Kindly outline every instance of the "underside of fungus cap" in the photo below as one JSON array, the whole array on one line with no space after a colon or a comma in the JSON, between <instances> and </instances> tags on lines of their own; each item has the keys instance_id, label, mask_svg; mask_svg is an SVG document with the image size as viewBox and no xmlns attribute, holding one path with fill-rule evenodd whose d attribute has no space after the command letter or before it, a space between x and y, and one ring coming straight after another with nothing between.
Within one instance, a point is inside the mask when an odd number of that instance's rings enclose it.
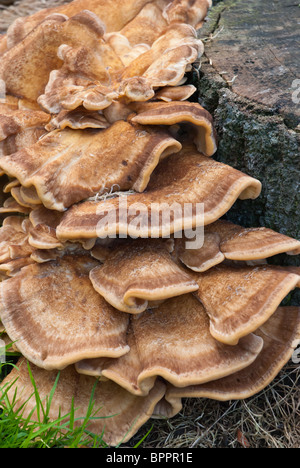
<instances>
[{"instance_id":1,"label":"underside of fungus cap","mask_svg":"<svg viewBox=\"0 0 300 468\"><path fill-rule=\"evenodd\" d=\"M15 213L20 214L28 214L31 212L31 208L25 207L19 204L13 197L8 197L4 202L2 207L0 207L0 215L3 214L11 214Z\"/></svg>"},{"instance_id":2,"label":"underside of fungus cap","mask_svg":"<svg viewBox=\"0 0 300 468\"><path fill-rule=\"evenodd\" d=\"M155 170L144 193L125 195L103 201L89 201L73 206L66 213L57 229L57 235L60 240L66 240L84 238L106 237L112 234L119 234L136 237L163 237L187 229L191 229L214 222L226 213L238 198L246 199L259 197L261 190L261 183L255 179L244 174L228 166L201 155L193 148L185 148L179 153L164 159ZM202 209L199 204L204 204L204 217ZM162 216L162 210L165 210L165 216ZM217 184L218 192L214 191Z\"/></svg>"},{"instance_id":3,"label":"underside of fungus cap","mask_svg":"<svg viewBox=\"0 0 300 468\"><path fill-rule=\"evenodd\" d=\"M38 421L38 415L36 411L36 402L30 372L39 391L40 400L44 402L56 383L55 391L51 403L48 420L53 421L60 417L67 416L75 407L75 416L74 427L80 426L87 413L93 395L95 417L91 418L86 429L97 434L103 434L103 441L109 445L116 446L131 439L138 429L150 419L158 402L164 397L166 387L163 382L158 381L148 395L144 397L136 397L111 381L103 382L97 382L95 378L81 375L76 372L72 365L58 373L54 371L46 371L37 367L22 358L17 364L15 368L2 383L2 388L7 391L7 397L10 402L14 401L14 410L20 409L25 420L30 414L30 418Z\"/></svg>"},{"instance_id":4,"label":"underside of fungus cap","mask_svg":"<svg viewBox=\"0 0 300 468\"><path fill-rule=\"evenodd\" d=\"M219 220L214 223L205 226L203 237L203 244L198 248L194 248L190 247L190 242L196 239L188 238L184 235L177 239L175 237L175 245L174 258L180 261L189 268L197 272L203 272L221 263L226 260L251 262L265 259L281 253L286 253L290 255L299 255L300 242L287 236L266 228L245 228L232 223L226 220Z\"/></svg>"},{"instance_id":5,"label":"underside of fungus cap","mask_svg":"<svg viewBox=\"0 0 300 468\"><path fill-rule=\"evenodd\" d=\"M208 398L223 401L242 399L249 398L258 393L268 386L274 379L291 357L300 340L300 307L280 307L264 325L255 332L257 336L261 337L264 343L263 348L261 352L253 363L248 367L227 377L197 386L191 386L184 389L169 386L166 396L167 400L173 404L178 405L177 399L189 397Z\"/></svg>"},{"instance_id":6,"label":"underside of fungus cap","mask_svg":"<svg viewBox=\"0 0 300 468\"><path fill-rule=\"evenodd\" d=\"M87 374L102 376L114 381L132 393L139 395L146 395L153 386L157 376L162 377L176 386L183 387L193 384L213 380L232 373L249 365L254 361L261 350L263 344L261 339L251 335L245 338L235 347L224 345L215 340L211 335L209 329L209 319L203 307L192 294L182 296L170 299L157 308L132 317L128 340L131 351L125 356L116 360L95 360L79 362L76 366L78 371Z\"/></svg>"},{"instance_id":7,"label":"underside of fungus cap","mask_svg":"<svg viewBox=\"0 0 300 468\"><path fill-rule=\"evenodd\" d=\"M28 233L24 232L22 227L24 218L16 216L6 217L0 231L0 263L17 258L24 257L31 253L32 249L31 250L28 241Z\"/></svg>"},{"instance_id":8,"label":"underside of fungus cap","mask_svg":"<svg viewBox=\"0 0 300 468\"><path fill-rule=\"evenodd\" d=\"M12 135L18 134L28 128L46 126L50 119L49 115L41 111L31 111L27 110L11 109L8 105L0 103L0 142Z\"/></svg>"},{"instance_id":9,"label":"underside of fungus cap","mask_svg":"<svg viewBox=\"0 0 300 468\"><path fill-rule=\"evenodd\" d=\"M97 111L89 111L84 108L80 108L73 111L68 111L66 110L62 111L57 115L52 118L50 122L46 127L49 132L58 129L63 130L68 127L75 130L82 130L90 128L98 129L107 128L109 127L109 123L104 116Z\"/></svg>"},{"instance_id":10,"label":"underside of fungus cap","mask_svg":"<svg viewBox=\"0 0 300 468\"><path fill-rule=\"evenodd\" d=\"M58 50L61 45L66 44L70 47L74 48L83 47L97 49L98 44L101 48L101 41L105 29L100 19L92 12L84 10L69 18L63 15L49 15L24 37L22 41L17 43L3 55L0 67L0 78L5 81L8 93L34 101L43 93L48 82L51 71L59 69L62 65L62 61L58 54ZM15 67L18 67L18 74L15 73ZM43 60L46 55L48 60Z\"/></svg>"},{"instance_id":11,"label":"underside of fungus cap","mask_svg":"<svg viewBox=\"0 0 300 468\"><path fill-rule=\"evenodd\" d=\"M214 337L224 343L233 345L237 344L240 338L252 332L264 324L273 314L287 295L299 285L299 275L284 268L279 269L270 265L254 266L241 266L219 265L203 273L192 273L200 288L195 293L204 306L210 318L211 323L210 330Z\"/></svg>"},{"instance_id":12,"label":"underside of fungus cap","mask_svg":"<svg viewBox=\"0 0 300 468\"><path fill-rule=\"evenodd\" d=\"M174 263L165 245L161 240L149 239L139 239L130 241L114 249L105 261L104 265L98 266L90 272L90 279L96 291L118 310L133 314L141 313L158 301L162 301L172 297L198 290L198 284L182 269Z\"/></svg>"},{"instance_id":13,"label":"underside of fungus cap","mask_svg":"<svg viewBox=\"0 0 300 468\"><path fill-rule=\"evenodd\" d=\"M174 260L181 262L190 269L196 272L204 272L221 263L225 260L225 256L220 250L220 236L216 233L208 233L204 232L203 245L198 248L192 248L190 243L191 239L189 239L184 235L180 238L174 240L175 246L173 256ZM192 240L196 240L195 236Z\"/></svg>"},{"instance_id":14,"label":"underside of fungus cap","mask_svg":"<svg viewBox=\"0 0 300 468\"><path fill-rule=\"evenodd\" d=\"M69 129L51 132L34 145L17 153L1 158L0 167L12 176L16 177L24 187L35 187L39 198L47 208L59 211L63 211L73 204L98 194L101 195L115 187L114 191L133 189L137 191L143 191L146 187L153 171L161 159L181 149L181 144L176 140L165 130L154 131L152 127L141 127L122 121L118 121L107 129L102 131L86 130L73 130Z\"/></svg>"},{"instance_id":15,"label":"underside of fungus cap","mask_svg":"<svg viewBox=\"0 0 300 468\"><path fill-rule=\"evenodd\" d=\"M236 260L247 261L267 258L282 253L287 253L291 255L298 255L300 252L300 241L297 240L263 227L257 228L244 228L225 220L219 220L215 223L206 227L206 233L217 233L220 237L220 250L227 259Z\"/></svg>"},{"instance_id":16,"label":"underside of fungus cap","mask_svg":"<svg viewBox=\"0 0 300 468\"><path fill-rule=\"evenodd\" d=\"M165 102L180 101L185 101L189 99L197 90L195 86L193 85L181 85L183 86L171 87L173 86L168 86L160 89L156 92L155 96L155 100L160 100Z\"/></svg>"},{"instance_id":17,"label":"underside of fungus cap","mask_svg":"<svg viewBox=\"0 0 300 468\"><path fill-rule=\"evenodd\" d=\"M144 125L164 125L173 126L180 124L187 126L188 140L191 140L190 133L194 139L194 142L199 152L207 156L211 156L217 151L217 136L213 124L212 116L202 107L198 103L182 102L155 102L139 103L132 107L138 114L130 119L132 121Z\"/></svg>"},{"instance_id":18,"label":"underside of fungus cap","mask_svg":"<svg viewBox=\"0 0 300 468\"><path fill-rule=\"evenodd\" d=\"M128 323L128 316L114 309L95 291L89 279L88 272L99 263L88 255L66 255L51 262L40 264L35 264L23 269L12 278L1 283L1 301L0 316L8 334L13 341L17 342L21 353L33 363L46 369L61 369L72 363L84 358L105 357L117 357L129 351L126 340L126 334ZM27 327L30 322L30 333Z\"/></svg>"}]
</instances>

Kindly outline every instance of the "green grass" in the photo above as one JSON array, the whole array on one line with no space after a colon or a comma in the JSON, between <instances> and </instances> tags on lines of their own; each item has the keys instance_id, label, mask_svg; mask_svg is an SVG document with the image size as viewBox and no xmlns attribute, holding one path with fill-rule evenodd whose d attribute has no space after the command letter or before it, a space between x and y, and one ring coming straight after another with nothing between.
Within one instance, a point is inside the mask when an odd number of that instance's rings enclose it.
<instances>
[{"instance_id":1,"label":"green grass","mask_svg":"<svg viewBox=\"0 0 300 468\"><path fill-rule=\"evenodd\" d=\"M50 421L49 415L51 406L59 378L59 373L50 393L44 401L40 398L38 390L30 369L30 365L28 365L29 372L33 388L33 392L30 398L35 398L35 409L26 417L24 417L24 405L19 408L16 407L16 393L11 402L6 395L15 382L0 387L1 392L0 413L0 448L79 448L83 447L94 448L103 448L107 447L103 440L103 434L97 435L88 431L87 426L90 421L97 418L97 412L94 407L94 393L97 382L97 380L93 389L85 418L76 418L76 409L72 403L71 411L67 414L61 415L54 421ZM8 357L12 362L0 365L0 381L8 374L12 366L17 366L13 363L15 354L8 352ZM36 409L37 420L32 420L32 414Z\"/></svg>"},{"instance_id":2,"label":"green grass","mask_svg":"<svg viewBox=\"0 0 300 468\"><path fill-rule=\"evenodd\" d=\"M4 378L9 374L13 367L17 367L17 361L20 355L17 353L6 351L7 363L0 364L0 444L0 448L108 448L107 444L103 441L103 433L99 435L90 432L87 428L91 421L97 419L104 419L96 416L101 408L95 409L94 393L98 382L96 379L95 384L92 390L88 407L85 418L76 418L76 409L72 401L71 410L68 414L61 415L54 421L49 418L51 406L59 379L61 373L58 373L56 380L48 396L42 401L28 362L28 369L33 389L33 391L29 399L34 398L35 402L34 408L28 416L24 418L24 409L26 401L22 407L17 407L16 402L16 392L11 402L8 397L8 391L15 384L16 380L5 385L1 385ZM133 448L138 448L146 439L151 432L153 427L151 427L145 435L136 442ZM36 413L35 419L31 418L34 412Z\"/></svg>"}]
</instances>

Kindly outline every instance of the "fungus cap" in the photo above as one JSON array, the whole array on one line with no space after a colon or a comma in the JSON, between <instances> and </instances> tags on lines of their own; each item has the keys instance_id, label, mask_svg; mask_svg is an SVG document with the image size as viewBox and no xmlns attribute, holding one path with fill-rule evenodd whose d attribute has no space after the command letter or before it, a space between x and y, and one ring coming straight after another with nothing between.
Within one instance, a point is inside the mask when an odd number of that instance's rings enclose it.
<instances>
[{"instance_id":1,"label":"fungus cap","mask_svg":"<svg viewBox=\"0 0 300 468\"><path fill-rule=\"evenodd\" d=\"M34 186L40 199L47 208L59 211L63 211L73 204L98 194L102 194L114 187L123 190L135 189L142 192L146 187L153 171L161 159L181 149L181 144L169 135L168 131L162 130L155 131L150 127L141 127L119 120L107 129L101 131L68 129L51 132L34 145L17 153L1 158L0 167L12 176L17 177L24 187Z\"/></svg>"},{"instance_id":2,"label":"fungus cap","mask_svg":"<svg viewBox=\"0 0 300 468\"><path fill-rule=\"evenodd\" d=\"M227 377L197 386L191 386L184 389L175 388L174 386L168 388L166 399L172 404L178 405L178 399L185 398L208 398L223 401L245 399L249 398L258 393L268 386L276 377L281 370L291 357L300 340L300 307L280 307L265 324L254 333L263 339L264 344L261 352L253 363L248 367Z\"/></svg>"},{"instance_id":3,"label":"fungus cap","mask_svg":"<svg viewBox=\"0 0 300 468\"><path fill-rule=\"evenodd\" d=\"M237 344L240 338L252 332L264 324L272 315L280 305L281 301L294 289L299 285L299 274L289 271L287 267L277 268L270 265L250 266L232 266L223 264L217 266L204 273L193 273L194 277L198 284L199 288L195 293L204 306L211 320L210 330L214 337L224 343L233 345Z\"/></svg>"},{"instance_id":4,"label":"fungus cap","mask_svg":"<svg viewBox=\"0 0 300 468\"><path fill-rule=\"evenodd\" d=\"M112 380L132 393L139 395L146 395L151 389L159 375L177 387L185 387L194 383L207 382L235 372L248 366L256 359L262 348L263 344L262 339L251 335L245 338L235 347L222 344L215 340L211 335L209 329L209 319L203 307L192 294L189 294L170 299L154 309L132 317L128 337L130 352L123 357L115 360L109 359L87 360L75 365L78 371L96 376L102 376Z\"/></svg>"},{"instance_id":5,"label":"fungus cap","mask_svg":"<svg viewBox=\"0 0 300 468\"><path fill-rule=\"evenodd\" d=\"M187 273L173 262L165 244L159 240L138 239L114 248L113 252L105 259L104 265L98 266L90 272L90 278L94 288L100 294L112 305L119 310L133 314L144 312L153 303L198 290L198 285Z\"/></svg>"},{"instance_id":6,"label":"fungus cap","mask_svg":"<svg viewBox=\"0 0 300 468\"><path fill-rule=\"evenodd\" d=\"M244 174L230 167L199 154L195 149L184 147L182 151L166 158L159 164L153 173L146 190L140 194L122 195L102 201L89 201L73 206L64 215L60 224L57 229L57 235L60 240L103 237L119 234L134 237L164 237L183 230L188 230L214 222L226 213L232 206L238 198L246 199L259 197L261 190L261 183L255 179ZM199 204L204 204L204 216L200 208ZM191 209L184 210L185 203ZM219 188L218 192L214 191L217 184ZM166 209L165 216L161 215Z\"/></svg>"},{"instance_id":7,"label":"fungus cap","mask_svg":"<svg viewBox=\"0 0 300 468\"><path fill-rule=\"evenodd\" d=\"M88 276L90 270L96 266L97 262L88 256L78 255L66 255L46 264L34 264L22 269L17 275L1 284L1 303L0 316L10 338L17 343L22 354L33 363L48 370L55 369L61 369L83 358L104 356L116 357L128 352L129 348L126 342L126 332L128 324L128 316L114 309L93 289ZM30 323L30 333L28 333L28 323Z\"/></svg>"},{"instance_id":8,"label":"fungus cap","mask_svg":"<svg viewBox=\"0 0 300 468\"><path fill-rule=\"evenodd\" d=\"M26 418L30 415L31 419L39 421L36 409L36 402L33 396L33 388L29 368L39 391L40 398L43 402L51 391L57 379L54 396L50 405L49 420L54 422L58 417L67 416L75 408L75 416L74 427L80 426L87 413L93 394L94 409L97 413L97 417L90 420L86 429L96 434L103 434L103 441L109 445L117 446L130 440L140 427L150 419L158 402L164 397L166 386L163 382L157 381L154 387L146 397L138 397L131 394L113 382L97 382L94 378L78 374L72 365L60 372L59 377L57 371L46 371L38 367L22 358L17 364L16 368L8 375L2 383L3 388L7 389L7 396L10 402L14 401L15 410L22 407L22 415Z\"/></svg>"}]
</instances>

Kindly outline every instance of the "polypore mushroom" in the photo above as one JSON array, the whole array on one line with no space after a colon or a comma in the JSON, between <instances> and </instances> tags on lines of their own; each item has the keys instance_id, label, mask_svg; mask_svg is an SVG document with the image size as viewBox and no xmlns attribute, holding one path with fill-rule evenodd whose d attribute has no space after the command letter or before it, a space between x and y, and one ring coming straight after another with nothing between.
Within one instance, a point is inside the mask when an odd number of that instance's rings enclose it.
<instances>
[{"instance_id":1,"label":"polypore mushroom","mask_svg":"<svg viewBox=\"0 0 300 468\"><path fill-rule=\"evenodd\" d=\"M57 113L64 109L73 110L81 106L91 110L101 110L110 106L114 100L121 99L125 97L131 101L146 101L154 97L156 88L180 85L188 66L203 52L202 43L197 37L194 29L185 24L176 23L168 27L163 33L152 45L150 49L142 50L140 54L134 54L131 61L127 58L127 67L123 65L123 45L127 38L120 33L116 36L108 35L104 36L100 45L91 47L84 46L77 48L63 43L58 50L58 55L64 66L51 71L49 81L45 89L45 93L38 98L39 104L48 112ZM108 61L105 67L104 55ZM118 46L121 40L122 47Z\"/></svg>"},{"instance_id":2,"label":"polypore mushroom","mask_svg":"<svg viewBox=\"0 0 300 468\"><path fill-rule=\"evenodd\" d=\"M23 228L23 224L24 218L15 216L11 217L7 217L3 222L3 226L0 228L0 261L2 262L20 257L26 256L31 253L32 249L30 247L28 243L28 235Z\"/></svg>"},{"instance_id":3,"label":"polypore mushroom","mask_svg":"<svg viewBox=\"0 0 300 468\"><path fill-rule=\"evenodd\" d=\"M91 357L117 357L128 352L129 348L126 342L126 333L128 322L128 316L112 308L93 288L88 276L90 270L97 265L97 261L88 256L66 255L53 262L31 265L23 269L12 278L2 283L1 288L0 316L8 334L12 340L18 343L18 348L23 355L38 366L47 369L61 369L81 359ZM27 328L30 322L30 334Z\"/></svg>"},{"instance_id":4,"label":"polypore mushroom","mask_svg":"<svg viewBox=\"0 0 300 468\"><path fill-rule=\"evenodd\" d=\"M254 362L248 367L238 372L224 378L200 385L187 387L182 389L169 386L166 395L167 400L172 405L178 406L177 399L189 397L208 398L223 401L241 399L246 399L258 393L269 385L275 378L291 357L300 340L300 307L280 307L274 314L265 324L255 331L255 335L261 337L263 341L263 349Z\"/></svg>"},{"instance_id":5,"label":"polypore mushroom","mask_svg":"<svg viewBox=\"0 0 300 468\"><path fill-rule=\"evenodd\" d=\"M18 133L9 136L4 140L0 141L0 157L8 155L16 152L27 147L29 147L36 143L46 132L45 127L41 125L36 126L31 128L27 128L18 132Z\"/></svg>"},{"instance_id":6,"label":"polypore mushroom","mask_svg":"<svg viewBox=\"0 0 300 468\"><path fill-rule=\"evenodd\" d=\"M151 2L148 0L128 0L125 5L123 0L87 0L76 0L69 3L56 7L42 10L28 17L17 19L10 27L7 35L11 41L14 37L13 44L21 42L25 37L30 32L50 15L58 14L70 17L82 12L86 7L98 17L102 17L105 21L107 32L118 31L135 18L146 4ZM169 0L164 3L169 4Z\"/></svg>"},{"instance_id":7,"label":"polypore mushroom","mask_svg":"<svg viewBox=\"0 0 300 468\"><path fill-rule=\"evenodd\" d=\"M92 112L82 108L71 111L62 111L57 115L53 117L50 123L46 126L46 130L51 131L58 129L62 130L68 127L75 130L83 130L89 128L101 129L109 127L109 123L104 116L97 111Z\"/></svg>"},{"instance_id":8,"label":"polypore mushroom","mask_svg":"<svg viewBox=\"0 0 300 468\"><path fill-rule=\"evenodd\" d=\"M191 241L183 235L180 239L175 239L175 247L174 258L178 258L189 268L197 272L203 272L221 263L226 259L230 260L251 262L252 261L263 260L281 253L286 253L290 255L298 255L300 252L300 242L287 236L265 228L245 228L237 225L225 220L219 220L204 227L204 244L199 248L186 248L186 242Z\"/></svg>"},{"instance_id":9,"label":"polypore mushroom","mask_svg":"<svg viewBox=\"0 0 300 468\"><path fill-rule=\"evenodd\" d=\"M197 28L202 25L202 22L205 17L207 13L207 9L212 6L212 0L176 0L169 3L164 12L164 13L169 23L176 22L181 22L191 24Z\"/></svg>"},{"instance_id":10,"label":"polypore mushroom","mask_svg":"<svg viewBox=\"0 0 300 468\"><path fill-rule=\"evenodd\" d=\"M30 213L31 209L27 207L25 207L19 204L13 197L8 197L4 202L2 207L0 207L0 214L5 214L9 213L10 214L15 213L22 214L26 214Z\"/></svg>"},{"instance_id":11,"label":"polypore mushroom","mask_svg":"<svg viewBox=\"0 0 300 468\"><path fill-rule=\"evenodd\" d=\"M250 365L257 357L263 347L263 340L252 335L242 339L238 345L233 347L220 343L211 336L209 329L209 319L203 307L191 293L180 297L170 299L157 308L132 317L128 338L130 352L123 357L115 360L109 359L86 360L75 365L78 372L89 375L106 377L122 386L130 392L137 395L147 395L152 388L159 375L177 387L184 387L211 381L233 373Z\"/></svg>"},{"instance_id":12,"label":"polypore mushroom","mask_svg":"<svg viewBox=\"0 0 300 468\"><path fill-rule=\"evenodd\" d=\"M163 237L185 229L191 229L203 224L202 211L197 212L197 203L204 204L204 225L212 223L228 211L238 198L245 199L258 197L261 191L261 186L260 182L228 166L201 155L194 149L188 147L162 161L152 175L146 190L140 194L132 194L127 197L118 197L101 201L89 201L73 206L67 211L57 229L57 235L60 240L68 240L82 238L94 238L116 234L122 234L134 237ZM161 210L167 207L172 211L167 217L161 215ZM186 203L191 209L183 210ZM219 193L214 192L217 184Z\"/></svg>"},{"instance_id":13,"label":"polypore mushroom","mask_svg":"<svg viewBox=\"0 0 300 468\"><path fill-rule=\"evenodd\" d=\"M90 272L90 278L94 288L100 294L111 304L120 311L135 314L145 311L153 303L198 290L198 284L184 271L177 266L172 260L166 244L158 240L141 239L135 242L129 242L119 247L115 247L113 251L105 260L103 265L98 266Z\"/></svg>"},{"instance_id":14,"label":"polypore mushroom","mask_svg":"<svg viewBox=\"0 0 300 468\"><path fill-rule=\"evenodd\" d=\"M212 156L216 151L217 147L215 130L213 126L213 121L211 116L203 107L196 103L184 102L170 102L166 103L152 102L146 103L139 103L132 108L138 113L137 115L131 118L132 122L144 125L165 125L172 126L177 124L186 125L194 138L194 142L199 152L207 156Z\"/></svg>"},{"instance_id":15,"label":"polypore mushroom","mask_svg":"<svg viewBox=\"0 0 300 468\"><path fill-rule=\"evenodd\" d=\"M8 95L0 99L1 163L4 191L11 195L0 209L0 214L17 213L25 216L6 218L0 232L0 272L7 275L0 288L0 317L11 341L15 341L24 358L3 383L4 387L18 377L7 394L26 412L36 418L27 363L28 358L42 400L52 389L59 368L61 372L50 410L50 420L79 406L79 418L85 415L93 386L96 406L101 406L103 419L93 420L87 429L99 433L104 431L104 441L113 445L128 440L149 417L174 416L180 409L183 395L221 395L243 397L264 388L286 362L299 336L299 311L291 308L288 320L278 307L286 295L300 284L299 268L265 265L251 267L244 262L261 260L282 252L299 254L299 242L266 229L247 229L219 220L238 199L253 199L261 194L261 182L213 159L216 148L216 137L211 116L198 104L185 102L196 91L192 85L185 85L186 74L204 51L195 28L202 23L211 2L207 0L77 0L68 4L16 21L0 41L0 78L6 82ZM190 249L186 244L190 234L196 238L204 227L204 244Z\"/></svg>"},{"instance_id":16,"label":"polypore mushroom","mask_svg":"<svg viewBox=\"0 0 300 468\"><path fill-rule=\"evenodd\" d=\"M163 30L165 30L168 25L167 21L163 16L163 12L161 7L163 4L167 4L167 1L152 1L154 2L147 3L137 15L127 24L120 30L120 34L127 39L129 44L133 46L144 44L151 46L156 39L160 36Z\"/></svg>"},{"instance_id":17,"label":"polypore mushroom","mask_svg":"<svg viewBox=\"0 0 300 468\"><path fill-rule=\"evenodd\" d=\"M3 225L0 229L0 271L1 275L8 276L14 276L21 268L34 262L30 257L34 250L30 244L28 239L29 221L23 218L15 216L4 218Z\"/></svg>"},{"instance_id":18,"label":"polypore mushroom","mask_svg":"<svg viewBox=\"0 0 300 468\"><path fill-rule=\"evenodd\" d=\"M50 226L40 224L35 227L31 227L29 233L29 244L36 249L46 250L57 249L63 249L63 244L58 240L56 236L55 229Z\"/></svg>"},{"instance_id":19,"label":"polypore mushroom","mask_svg":"<svg viewBox=\"0 0 300 468\"><path fill-rule=\"evenodd\" d=\"M0 78L5 81L8 93L22 97L32 101L37 101L38 97L43 93L47 84L51 71L60 68L62 62L58 55L58 48L63 44L67 44L74 47L90 47L96 49L104 33L104 28L103 24L97 16L90 12L83 11L69 19L64 15L61 14L49 15L28 34L22 41L17 43L3 55L0 66ZM18 67L18 74L14 73L15 67ZM26 60L24 60L24 50L26 50ZM43 60L46 53L47 61Z\"/></svg>"},{"instance_id":20,"label":"polypore mushroom","mask_svg":"<svg viewBox=\"0 0 300 468\"><path fill-rule=\"evenodd\" d=\"M151 174L161 159L181 149L181 144L169 135L167 131L133 125L123 121L118 121L105 130L96 132L88 130L75 130L67 129L60 131L51 132L30 148L22 150L17 153L1 158L0 167L7 173L17 178L25 188L34 186L40 199L47 208L63 211L74 203L81 201L98 193L101 195L112 187L117 187L121 190L134 189L141 192L146 188ZM68 178L64 177L68 170Z\"/></svg>"},{"instance_id":21,"label":"polypore mushroom","mask_svg":"<svg viewBox=\"0 0 300 468\"><path fill-rule=\"evenodd\" d=\"M0 104L0 142L4 140L8 137L12 135L20 133L21 131L31 127L44 127L48 123L50 119L49 115L41 111L36 111L20 110L12 109L5 104Z\"/></svg>"},{"instance_id":22,"label":"polypore mushroom","mask_svg":"<svg viewBox=\"0 0 300 468\"><path fill-rule=\"evenodd\" d=\"M37 200L34 201L34 203L29 202L24 199L21 186L14 186L16 187L12 187L10 191L12 196L18 204L26 208L34 209L35 208L37 204L41 204L41 202L38 197Z\"/></svg>"},{"instance_id":23,"label":"polypore mushroom","mask_svg":"<svg viewBox=\"0 0 300 468\"><path fill-rule=\"evenodd\" d=\"M21 269L29 265L34 264L34 260L29 256L27 257L18 258L10 260L5 263L1 263L0 266L0 274L5 276L1 279L6 279L7 276L12 277L16 275Z\"/></svg>"},{"instance_id":24,"label":"polypore mushroom","mask_svg":"<svg viewBox=\"0 0 300 468\"><path fill-rule=\"evenodd\" d=\"M3 187L3 193L10 193L10 192L13 187L17 187L20 186L19 180L10 178L8 183Z\"/></svg>"},{"instance_id":25,"label":"polypore mushroom","mask_svg":"<svg viewBox=\"0 0 300 468\"><path fill-rule=\"evenodd\" d=\"M189 99L196 91L196 90L195 86L191 85L184 85L182 86L174 87L170 86L166 87L160 89L156 92L155 97L156 100L160 100L165 102L178 101L185 101Z\"/></svg>"},{"instance_id":26,"label":"polypore mushroom","mask_svg":"<svg viewBox=\"0 0 300 468\"><path fill-rule=\"evenodd\" d=\"M181 262L190 269L196 272L204 272L221 263L226 259L220 248L220 236L216 233L208 233L204 230L203 243L200 248L187 248L187 242L191 242L184 234L179 238L174 240L174 250L173 257L175 261L179 261Z\"/></svg>"},{"instance_id":27,"label":"polypore mushroom","mask_svg":"<svg viewBox=\"0 0 300 468\"><path fill-rule=\"evenodd\" d=\"M287 253L290 255L298 255L300 252L300 242L296 240L284 235L263 227L259 228L244 228L224 220L220 220L215 223L206 227L206 233L217 233L220 237L220 250L227 259L245 261L263 259L282 253Z\"/></svg>"},{"instance_id":28,"label":"polypore mushroom","mask_svg":"<svg viewBox=\"0 0 300 468\"><path fill-rule=\"evenodd\" d=\"M72 365L60 372L59 377L57 371L47 371L27 362L25 359L21 359L14 370L8 375L2 383L2 387L7 390L7 397L10 402L14 401L14 407L15 411L21 408L23 417L38 420L38 415L36 411L36 402L33 396L33 389L28 367L29 365L42 402L47 397L53 388L56 380L58 379L52 404L48 416L50 420L55 420L59 417L66 416L71 412L72 408L76 408L74 426L78 428L82 423L82 418L86 417L92 394L94 402L94 407L97 417L90 420L86 429L97 434L103 434L103 441L110 445L117 445L130 439L138 430L144 424L148 421L156 408L156 404L164 397L166 386L163 382L158 381L146 397L138 397L131 394L118 385L111 381L97 382L95 378L81 375L76 372Z\"/></svg>"},{"instance_id":29,"label":"polypore mushroom","mask_svg":"<svg viewBox=\"0 0 300 468\"><path fill-rule=\"evenodd\" d=\"M198 284L199 288L195 293L204 306L211 320L210 330L214 337L224 343L235 345L241 337L253 332L269 319L279 306L281 302L294 288L298 287L299 275L284 269L279 269L270 265L254 266L239 266L219 265L203 273L194 273L194 277Z\"/></svg>"}]
</instances>

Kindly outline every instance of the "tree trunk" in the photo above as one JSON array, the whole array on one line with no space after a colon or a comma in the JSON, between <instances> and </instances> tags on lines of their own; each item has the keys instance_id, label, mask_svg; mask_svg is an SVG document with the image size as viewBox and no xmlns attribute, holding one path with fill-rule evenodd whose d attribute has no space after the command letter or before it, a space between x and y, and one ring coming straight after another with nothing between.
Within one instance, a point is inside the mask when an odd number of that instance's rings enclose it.
<instances>
[{"instance_id":1,"label":"tree trunk","mask_svg":"<svg viewBox=\"0 0 300 468\"><path fill-rule=\"evenodd\" d=\"M209 15L206 24L199 34L205 43L205 54L201 62L199 70L194 70L193 79L199 90L199 102L213 114L219 138L219 148L215 158L240 170L260 180L263 185L262 195L255 201L238 201L228 214L227 218L247 227L264 226L298 239L300 238L300 156L299 152L300 132L300 54L298 30L299 26L300 10L298 2L290 0L225 0L216 2ZM275 263L279 262L286 265L300 265L299 256L293 257L282 255L271 260ZM294 297L293 304L300 305L299 289Z\"/></svg>"}]
</instances>

